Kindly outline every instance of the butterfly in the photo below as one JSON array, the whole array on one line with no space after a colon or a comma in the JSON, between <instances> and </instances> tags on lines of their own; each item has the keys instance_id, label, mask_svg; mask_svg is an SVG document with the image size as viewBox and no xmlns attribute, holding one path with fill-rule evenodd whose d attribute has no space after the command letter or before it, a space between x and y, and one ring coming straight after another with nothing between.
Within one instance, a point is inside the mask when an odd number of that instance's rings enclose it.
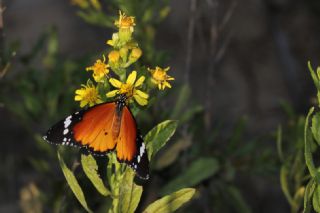
<instances>
[{"instance_id":1,"label":"butterfly","mask_svg":"<svg viewBox=\"0 0 320 213\"><path fill-rule=\"evenodd\" d=\"M127 98L125 94L120 94L114 102L107 102L73 113L57 123L49 129L43 139L52 144L73 146L85 149L91 154L99 156L103 156L112 151L116 151L117 160L122 163L123 162L130 166L141 179L149 179L149 162L145 144L137 126L135 119L130 110L127 104Z\"/></svg>"}]
</instances>

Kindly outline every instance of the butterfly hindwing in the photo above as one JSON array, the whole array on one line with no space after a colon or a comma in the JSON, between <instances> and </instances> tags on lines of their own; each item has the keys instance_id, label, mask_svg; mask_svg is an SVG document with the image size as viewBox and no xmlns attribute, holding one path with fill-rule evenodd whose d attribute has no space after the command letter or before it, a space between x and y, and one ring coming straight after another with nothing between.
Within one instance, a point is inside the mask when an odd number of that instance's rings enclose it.
<instances>
[{"instance_id":1,"label":"butterfly hindwing","mask_svg":"<svg viewBox=\"0 0 320 213\"><path fill-rule=\"evenodd\" d=\"M116 146L118 160L127 164L137 172L138 176L144 179L149 179L149 163L145 145L142 137L136 126L136 122L131 112L127 106L125 106L122 111L122 115L121 128L117 143L117 148Z\"/></svg>"},{"instance_id":2,"label":"butterfly hindwing","mask_svg":"<svg viewBox=\"0 0 320 213\"><path fill-rule=\"evenodd\" d=\"M131 162L128 162L129 166L135 170L140 178L147 179L149 179L149 162L145 144L143 140L143 138L139 131L137 133L136 143L137 145L137 152L134 158Z\"/></svg>"}]
</instances>

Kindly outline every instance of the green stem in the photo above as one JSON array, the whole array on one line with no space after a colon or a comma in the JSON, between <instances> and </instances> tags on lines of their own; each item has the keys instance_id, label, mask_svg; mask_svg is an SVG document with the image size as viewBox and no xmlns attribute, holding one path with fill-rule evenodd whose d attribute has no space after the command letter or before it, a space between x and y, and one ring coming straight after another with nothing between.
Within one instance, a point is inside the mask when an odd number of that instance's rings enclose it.
<instances>
[{"instance_id":1,"label":"green stem","mask_svg":"<svg viewBox=\"0 0 320 213\"><path fill-rule=\"evenodd\" d=\"M119 212L119 201L120 185L122 181L123 177L122 166L117 160L116 153L111 153L110 158L110 159L115 167L114 177L113 182L109 185L111 185L113 195L114 195L112 203L112 212L115 213Z\"/></svg>"},{"instance_id":2,"label":"green stem","mask_svg":"<svg viewBox=\"0 0 320 213\"><path fill-rule=\"evenodd\" d=\"M311 150L311 140L308 139L308 132L309 122L309 118L313 112L314 111L314 107L312 107L309 111L307 116L306 118L304 132L305 151L305 161L311 176L315 179L317 183L320 183L320 178L317 170L314 164L314 163Z\"/></svg>"}]
</instances>

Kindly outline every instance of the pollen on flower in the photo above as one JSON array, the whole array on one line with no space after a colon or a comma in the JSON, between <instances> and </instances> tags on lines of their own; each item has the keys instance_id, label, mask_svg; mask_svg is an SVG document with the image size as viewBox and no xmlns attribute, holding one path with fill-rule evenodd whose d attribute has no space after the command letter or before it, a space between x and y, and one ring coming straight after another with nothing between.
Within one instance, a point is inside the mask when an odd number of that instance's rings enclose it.
<instances>
[{"instance_id":1,"label":"pollen on flower","mask_svg":"<svg viewBox=\"0 0 320 213\"><path fill-rule=\"evenodd\" d=\"M95 65L86 68L87 71L93 71L93 77L96 82L102 82L105 76L109 73L109 68L108 70L109 65L105 63L105 58L103 55L103 60L98 59L94 64Z\"/></svg>"},{"instance_id":2,"label":"pollen on flower","mask_svg":"<svg viewBox=\"0 0 320 213\"><path fill-rule=\"evenodd\" d=\"M135 25L135 18L132 16L126 16L126 14L121 12L120 10L119 13L119 18L116 22L115 20L115 25L120 29L128 29L132 32L133 32L133 28Z\"/></svg>"},{"instance_id":3,"label":"pollen on flower","mask_svg":"<svg viewBox=\"0 0 320 213\"><path fill-rule=\"evenodd\" d=\"M171 68L169 67L163 69L157 66L155 69L152 69L148 68L149 72L150 72L152 77L151 80L154 84L158 85L159 90L164 90L166 87L171 88L171 84L168 81L174 80L174 78L168 75L167 76L167 71Z\"/></svg>"},{"instance_id":4,"label":"pollen on flower","mask_svg":"<svg viewBox=\"0 0 320 213\"><path fill-rule=\"evenodd\" d=\"M129 100L133 98L138 104L143 106L147 105L149 96L148 94L138 89L143 83L146 77L142 76L137 80L136 79L137 72L133 71L128 77L125 83L122 82L114 78L112 78L108 81L117 89L111 91L106 94L107 97L113 97L118 94L125 94Z\"/></svg>"},{"instance_id":5,"label":"pollen on flower","mask_svg":"<svg viewBox=\"0 0 320 213\"><path fill-rule=\"evenodd\" d=\"M75 91L75 101L80 101L80 107L85 107L83 106L89 105L90 107L96 104L102 103L102 101L97 89L92 83L88 82L87 85L80 85L83 87Z\"/></svg>"}]
</instances>

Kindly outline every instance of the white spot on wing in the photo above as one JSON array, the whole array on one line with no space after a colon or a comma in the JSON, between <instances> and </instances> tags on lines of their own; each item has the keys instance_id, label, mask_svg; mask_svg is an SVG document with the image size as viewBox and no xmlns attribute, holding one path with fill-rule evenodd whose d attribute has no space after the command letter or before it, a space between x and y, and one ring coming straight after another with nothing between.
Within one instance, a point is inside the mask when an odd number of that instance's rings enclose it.
<instances>
[{"instance_id":1,"label":"white spot on wing","mask_svg":"<svg viewBox=\"0 0 320 213\"><path fill-rule=\"evenodd\" d=\"M69 130L68 129L64 129L63 134L66 135L67 134Z\"/></svg>"},{"instance_id":2,"label":"white spot on wing","mask_svg":"<svg viewBox=\"0 0 320 213\"><path fill-rule=\"evenodd\" d=\"M64 128L70 127L68 126L71 124L71 120L72 116L71 115L67 117L64 122Z\"/></svg>"},{"instance_id":3,"label":"white spot on wing","mask_svg":"<svg viewBox=\"0 0 320 213\"><path fill-rule=\"evenodd\" d=\"M145 150L145 145L143 142L140 148L140 152L139 156L142 156L144 154Z\"/></svg>"},{"instance_id":4,"label":"white spot on wing","mask_svg":"<svg viewBox=\"0 0 320 213\"><path fill-rule=\"evenodd\" d=\"M68 138L64 138L63 141L65 142L67 139Z\"/></svg>"}]
</instances>

